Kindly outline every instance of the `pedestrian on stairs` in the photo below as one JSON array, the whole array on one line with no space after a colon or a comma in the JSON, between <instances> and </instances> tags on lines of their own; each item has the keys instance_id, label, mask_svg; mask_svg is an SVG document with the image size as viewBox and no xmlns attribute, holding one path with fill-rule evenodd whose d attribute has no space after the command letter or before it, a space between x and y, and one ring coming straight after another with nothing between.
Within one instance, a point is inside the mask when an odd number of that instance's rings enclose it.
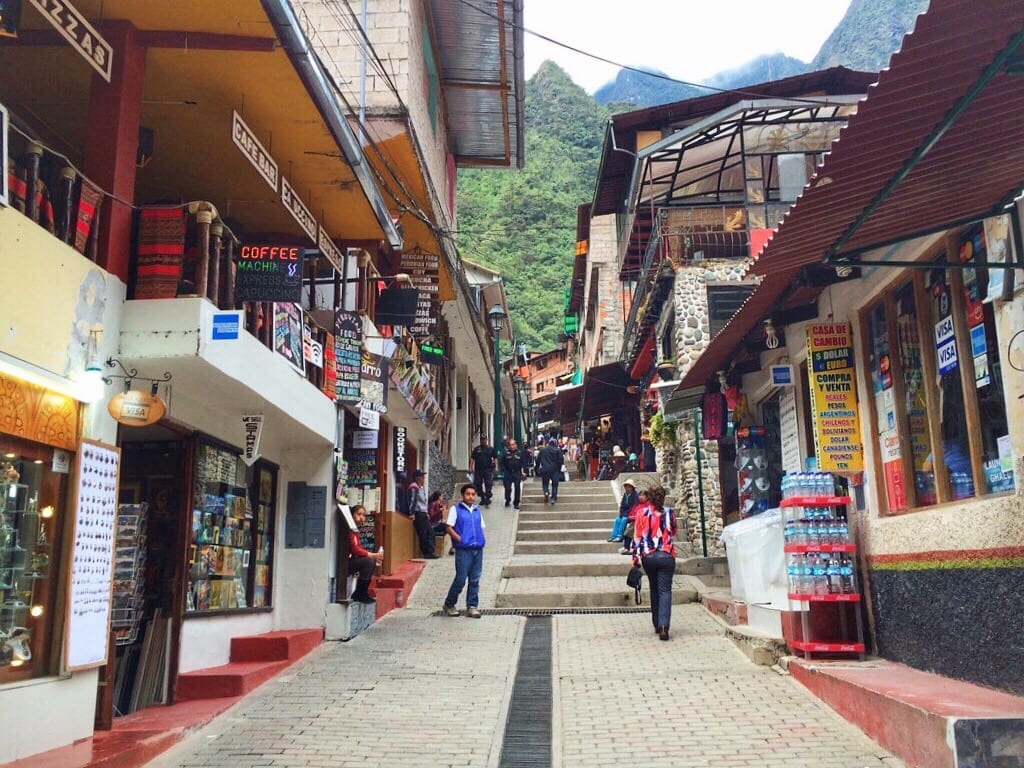
<instances>
[{"instance_id":1,"label":"pedestrian on stairs","mask_svg":"<svg viewBox=\"0 0 1024 768\"><path fill-rule=\"evenodd\" d=\"M640 499L635 487L635 482L632 478L628 478L623 481L623 494L620 501L619 514L615 521L610 535L608 539L609 542L622 542L624 533L628 522L630 510L639 503Z\"/></svg>"},{"instance_id":2,"label":"pedestrian on stairs","mask_svg":"<svg viewBox=\"0 0 1024 768\"><path fill-rule=\"evenodd\" d=\"M522 481L526 474L526 469L529 460L524 451L519 448L516 440L512 439L508 443L507 448L501 459L505 496L505 508L514 503L514 509L520 509Z\"/></svg>"},{"instance_id":3,"label":"pedestrian on stairs","mask_svg":"<svg viewBox=\"0 0 1024 768\"><path fill-rule=\"evenodd\" d=\"M349 535L349 551L348 570L350 574L358 574L356 587L351 596L351 600L365 604L372 604L376 601L369 594L369 587L375 568L383 559L383 549L374 553L369 552L361 544L359 532L350 530ZM357 505L351 508L351 514L357 528L365 523L366 517L365 506Z\"/></svg>"},{"instance_id":4,"label":"pedestrian on stairs","mask_svg":"<svg viewBox=\"0 0 1024 768\"><path fill-rule=\"evenodd\" d=\"M563 453L559 447L556 439L552 438L540 452L537 459L537 467L542 480L542 487L545 503L549 500L553 503L557 501L559 484L564 460Z\"/></svg>"},{"instance_id":5,"label":"pedestrian on stairs","mask_svg":"<svg viewBox=\"0 0 1024 768\"><path fill-rule=\"evenodd\" d=\"M455 548L455 575L444 603L443 611L446 616L455 617L460 615L456 605L460 595L468 580L465 615L470 618L480 618L482 614L478 609L479 595L479 583L482 572L485 537L484 532L485 526L480 509L477 505L477 491L473 484L465 484L460 488L461 500L450 509L447 520L447 529Z\"/></svg>"},{"instance_id":6,"label":"pedestrian on stairs","mask_svg":"<svg viewBox=\"0 0 1024 768\"><path fill-rule=\"evenodd\" d=\"M673 511L664 507L665 491L658 485L646 490L647 501L637 508L634 524L635 528L632 549L634 565L642 565L650 584L652 622L660 639L666 642L669 638L672 601L672 582L675 569L675 552L672 540L678 529Z\"/></svg>"},{"instance_id":7,"label":"pedestrian on stairs","mask_svg":"<svg viewBox=\"0 0 1024 768\"><path fill-rule=\"evenodd\" d=\"M472 474L481 501L484 506L490 506L492 498L493 482L494 473L497 468L498 458L497 450L488 444L486 435L480 434L480 444L474 448L470 456L469 469Z\"/></svg>"}]
</instances>

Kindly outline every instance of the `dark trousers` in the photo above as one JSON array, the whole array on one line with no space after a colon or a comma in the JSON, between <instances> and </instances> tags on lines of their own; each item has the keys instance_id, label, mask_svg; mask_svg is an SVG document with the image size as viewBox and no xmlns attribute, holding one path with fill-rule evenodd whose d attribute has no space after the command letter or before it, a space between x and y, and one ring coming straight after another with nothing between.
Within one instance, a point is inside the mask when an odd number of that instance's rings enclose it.
<instances>
[{"instance_id":1,"label":"dark trousers","mask_svg":"<svg viewBox=\"0 0 1024 768\"><path fill-rule=\"evenodd\" d=\"M456 547L455 562L455 575L444 603L449 607L455 607L459 597L468 580L468 587L466 601L466 608L478 607L479 595L479 582L482 574L483 548L464 548Z\"/></svg>"},{"instance_id":2,"label":"dark trousers","mask_svg":"<svg viewBox=\"0 0 1024 768\"><path fill-rule=\"evenodd\" d=\"M522 480L521 473L515 472L506 472L503 479L505 491L505 504L508 505L511 501L517 509L520 505ZM514 490L514 499L513 496L513 488Z\"/></svg>"},{"instance_id":3,"label":"dark trousers","mask_svg":"<svg viewBox=\"0 0 1024 768\"><path fill-rule=\"evenodd\" d=\"M485 504L489 504L492 498L493 484L493 470L489 471L475 471L475 484L478 493Z\"/></svg>"},{"instance_id":4,"label":"dark trousers","mask_svg":"<svg viewBox=\"0 0 1024 768\"><path fill-rule=\"evenodd\" d=\"M360 581L369 582L372 578L375 569L376 563L371 557L364 556L358 557L351 557L348 563L349 575L357 575Z\"/></svg>"},{"instance_id":5,"label":"dark trousers","mask_svg":"<svg viewBox=\"0 0 1024 768\"><path fill-rule=\"evenodd\" d=\"M542 490L545 495L549 495L549 484L550 486L550 497L557 500L558 492L558 487L561 477L561 469L553 473L549 472L542 473Z\"/></svg>"},{"instance_id":6,"label":"dark trousers","mask_svg":"<svg viewBox=\"0 0 1024 768\"><path fill-rule=\"evenodd\" d=\"M652 623L656 629L662 627L669 628L671 619L672 595L672 583L675 567L675 558L664 552L659 551L642 558L642 566L647 575L650 586L650 596Z\"/></svg>"},{"instance_id":7,"label":"dark trousers","mask_svg":"<svg viewBox=\"0 0 1024 768\"><path fill-rule=\"evenodd\" d=\"M414 528L422 555L427 556L435 553L435 536L433 528L425 511L416 511L414 517Z\"/></svg>"}]
</instances>

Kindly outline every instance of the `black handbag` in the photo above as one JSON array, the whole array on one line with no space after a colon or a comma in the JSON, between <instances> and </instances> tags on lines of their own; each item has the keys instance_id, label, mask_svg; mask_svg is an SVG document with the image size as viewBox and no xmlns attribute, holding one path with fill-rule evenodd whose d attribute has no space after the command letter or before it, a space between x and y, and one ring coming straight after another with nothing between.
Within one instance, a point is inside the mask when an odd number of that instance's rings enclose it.
<instances>
[{"instance_id":1,"label":"black handbag","mask_svg":"<svg viewBox=\"0 0 1024 768\"><path fill-rule=\"evenodd\" d=\"M635 601L637 605L642 604L642 599L641 590L643 575L643 571L640 566L634 565L630 570L627 576L626 582L628 586L634 589L635 593Z\"/></svg>"}]
</instances>

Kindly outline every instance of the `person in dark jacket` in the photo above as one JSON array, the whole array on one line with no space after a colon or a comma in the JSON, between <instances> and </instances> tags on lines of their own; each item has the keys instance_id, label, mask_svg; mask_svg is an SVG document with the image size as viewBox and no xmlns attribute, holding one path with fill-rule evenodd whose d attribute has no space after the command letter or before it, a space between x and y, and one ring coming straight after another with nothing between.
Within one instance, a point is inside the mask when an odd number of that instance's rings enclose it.
<instances>
[{"instance_id":1,"label":"person in dark jacket","mask_svg":"<svg viewBox=\"0 0 1024 768\"><path fill-rule=\"evenodd\" d=\"M563 454L556 440L552 438L544 448L539 452L537 460L537 467L542 480L542 486L545 502L549 500L553 503L557 501L558 487L564 460Z\"/></svg>"},{"instance_id":2,"label":"person in dark jacket","mask_svg":"<svg viewBox=\"0 0 1024 768\"><path fill-rule=\"evenodd\" d=\"M624 532L628 522L628 517L631 509L638 504L640 499L635 487L635 483L631 478L627 478L623 483L623 494L620 501L619 514L614 523L612 531L608 539L609 542L622 542Z\"/></svg>"},{"instance_id":3,"label":"person in dark jacket","mask_svg":"<svg viewBox=\"0 0 1024 768\"><path fill-rule=\"evenodd\" d=\"M423 559L434 559L438 557L435 551L435 533L429 521L428 511L429 509L426 490L423 486L425 474L422 470L418 469L412 473L412 479L408 487L410 508L412 512L414 527Z\"/></svg>"},{"instance_id":4,"label":"person in dark jacket","mask_svg":"<svg viewBox=\"0 0 1024 768\"><path fill-rule=\"evenodd\" d=\"M496 450L488 444L486 436L481 434L479 445L474 448L471 454L469 470L473 475L474 481L478 494L484 506L489 506L492 499L493 477L497 464L498 455Z\"/></svg>"},{"instance_id":5,"label":"person in dark jacket","mask_svg":"<svg viewBox=\"0 0 1024 768\"><path fill-rule=\"evenodd\" d=\"M520 449L516 440L512 439L508 442L508 447L501 460L505 493L505 507L509 507L510 503L514 503L514 508L518 510L520 506L522 481L526 474L526 468L528 464L528 458L524 450Z\"/></svg>"}]
</instances>

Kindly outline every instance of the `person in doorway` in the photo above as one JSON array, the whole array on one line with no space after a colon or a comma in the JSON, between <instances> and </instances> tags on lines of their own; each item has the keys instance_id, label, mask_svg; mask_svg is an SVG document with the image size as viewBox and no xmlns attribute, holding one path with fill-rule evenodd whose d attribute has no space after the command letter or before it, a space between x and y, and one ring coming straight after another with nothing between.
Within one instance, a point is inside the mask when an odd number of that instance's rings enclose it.
<instances>
[{"instance_id":1,"label":"person in doorway","mask_svg":"<svg viewBox=\"0 0 1024 768\"><path fill-rule=\"evenodd\" d=\"M447 535L447 526L445 521L447 508L447 502L441 491L436 491L430 495L428 502L428 516L430 524L435 535L443 537ZM448 555L454 555L454 548L450 548Z\"/></svg>"},{"instance_id":2,"label":"person in doorway","mask_svg":"<svg viewBox=\"0 0 1024 768\"><path fill-rule=\"evenodd\" d=\"M455 549L455 575L443 605L444 615L454 617L461 615L456 606L460 595L468 580L465 615L470 618L481 618L481 613L478 608L479 596L479 583L482 571L485 542L485 524L477 500L476 488L469 483L460 488L461 500L450 508L447 519L447 530L452 539Z\"/></svg>"},{"instance_id":3,"label":"person in doorway","mask_svg":"<svg viewBox=\"0 0 1024 768\"><path fill-rule=\"evenodd\" d=\"M408 487L410 508L413 514L413 522L422 557L426 559L436 559L434 531L429 521L428 511L429 507L424 486L425 474L421 469L413 470L411 482Z\"/></svg>"},{"instance_id":4,"label":"person in doorway","mask_svg":"<svg viewBox=\"0 0 1024 768\"><path fill-rule=\"evenodd\" d=\"M673 542L677 529L676 521L672 511L664 507L665 490L658 485L646 490L647 502L637 508L634 524L635 528L632 549L634 565L642 565L650 583L652 623L661 641L669 640L672 599L672 582L675 569L675 553Z\"/></svg>"},{"instance_id":5,"label":"person in doorway","mask_svg":"<svg viewBox=\"0 0 1024 768\"><path fill-rule=\"evenodd\" d=\"M553 503L557 501L559 482L562 470L564 458L556 439L552 438L540 452L537 459L537 468L542 480L542 487L545 503L549 500Z\"/></svg>"},{"instance_id":6,"label":"person in doorway","mask_svg":"<svg viewBox=\"0 0 1024 768\"><path fill-rule=\"evenodd\" d=\"M489 506L492 498L493 482L493 476L497 466L497 453L493 447L488 444L486 436L481 434L479 445L475 447L471 454L469 470L472 474L479 498L484 506Z\"/></svg>"},{"instance_id":7,"label":"person in doorway","mask_svg":"<svg viewBox=\"0 0 1024 768\"><path fill-rule=\"evenodd\" d=\"M614 523L613 528L608 540L610 542L622 542L624 533L628 522L630 512L639 502L639 496L635 487L635 481L628 477L623 483L623 494L620 501L619 514Z\"/></svg>"},{"instance_id":8,"label":"person in doorway","mask_svg":"<svg viewBox=\"0 0 1024 768\"><path fill-rule=\"evenodd\" d=\"M358 530L354 531L350 530L349 535L349 551L348 570L350 574L357 574L357 583L350 600L368 605L376 602L369 594L369 588L375 568L383 559L383 550L373 553L362 547ZM363 525L366 519L366 512L363 505L357 505L351 508L351 515L357 527Z\"/></svg>"},{"instance_id":9,"label":"person in doorway","mask_svg":"<svg viewBox=\"0 0 1024 768\"><path fill-rule=\"evenodd\" d=\"M526 468L529 462L524 451L520 450L516 439L511 439L501 461L505 494L505 508L513 504L515 509L520 509L522 480L526 475Z\"/></svg>"}]
</instances>

